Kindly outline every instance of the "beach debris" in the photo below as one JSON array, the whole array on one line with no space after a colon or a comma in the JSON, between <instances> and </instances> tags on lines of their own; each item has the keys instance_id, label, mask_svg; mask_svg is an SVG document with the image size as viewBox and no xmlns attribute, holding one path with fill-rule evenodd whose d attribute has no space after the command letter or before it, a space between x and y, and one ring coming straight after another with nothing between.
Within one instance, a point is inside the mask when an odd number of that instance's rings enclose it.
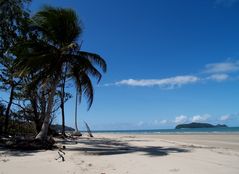
<instances>
[{"instance_id":1,"label":"beach debris","mask_svg":"<svg viewBox=\"0 0 239 174\"><path fill-rule=\"evenodd\" d=\"M76 131L72 133L72 137L73 135L77 140L77 138L82 136L82 133L80 131Z\"/></svg>"},{"instance_id":2,"label":"beach debris","mask_svg":"<svg viewBox=\"0 0 239 174\"><path fill-rule=\"evenodd\" d=\"M65 161L64 154L65 156L65 152L62 150L65 149L65 146L61 146L63 147L59 147L58 151L58 155L60 155L54 160L57 160L61 158L63 162Z\"/></svg>"},{"instance_id":3,"label":"beach debris","mask_svg":"<svg viewBox=\"0 0 239 174\"><path fill-rule=\"evenodd\" d=\"M85 126L86 124L87 131L90 137L93 137L92 133L89 126L88 125L84 120Z\"/></svg>"},{"instance_id":4,"label":"beach debris","mask_svg":"<svg viewBox=\"0 0 239 174\"><path fill-rule=\"evenodd\" d=\"M8 159L3 159L0 161L4 162L8 162L10 160Z\"/></svg>"},{"instance_id":5,"label":"beach debris","mask_svg":"<svg viewBox=\"0 0 239 174\"><path fill-rule=\"evenodd\" d=\"M5 153L0 153L0 162L8 162L10 160L8 159L7 158L7 157ZM3 159L2 160L2 158L3 158Z\"/></svg>"}]
</instances>

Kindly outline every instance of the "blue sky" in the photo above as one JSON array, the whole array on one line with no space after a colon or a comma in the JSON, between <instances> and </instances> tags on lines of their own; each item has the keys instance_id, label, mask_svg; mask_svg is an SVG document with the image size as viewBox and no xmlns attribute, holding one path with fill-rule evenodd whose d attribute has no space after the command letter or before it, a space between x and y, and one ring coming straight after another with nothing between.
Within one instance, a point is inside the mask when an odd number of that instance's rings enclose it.
<instances>
[{"instance_id":1,"label":"blue sky","mask_svg":"<svg viewBox=\"0 0 239 174\"><path fill-rule=\"evenodd\" d=\"M150 1L142 0L123 0L117 1L103 0L99 1L67 0L34 0L31 6L32 14L45 4L56 6L73 8L78 14L84 26L84 32L81 38L83 42L82 50L99 53L108 63L108 70L99 85L95 85L95 99L91 110L87 112L85 103L79 106L79 123L82 127L83 120L87 121L92 128L104 130L115 129L151 129L174 128L175 124L193 122L225 123L231 126L239 126L239 19L239 0L205 0L201 1L183 0L154 0ZM74 126L74 98L66 104L67 125ZM73 88L68 89L72 94L76 93ZM60 115L54 122L61 122Z\"/></svg>"}]
</instances>

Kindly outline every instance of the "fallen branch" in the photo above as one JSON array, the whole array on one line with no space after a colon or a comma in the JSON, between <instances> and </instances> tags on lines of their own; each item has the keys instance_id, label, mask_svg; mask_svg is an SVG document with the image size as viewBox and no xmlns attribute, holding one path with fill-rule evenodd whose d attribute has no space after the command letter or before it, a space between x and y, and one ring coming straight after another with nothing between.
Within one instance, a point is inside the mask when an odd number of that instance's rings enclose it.
<instances>
[{"instance_id":1,"label":"fallen branch","mask_svg":"<svg viewBox=\"0 0 239 174\"><path fill-rule=\"evenodd\" d=\"M64 160L65 162L65 159L63 155L58 151L58 153L59 157L54 160L57 160L61 158L63 162Z\"/></svg>"},{"instance_id":2,"label":"fallen branch","mask_svg":"<svg viewBox=\"0 0 239 174\"><path fill-rule=\"evenodd\" d=\"M58 153L59 157L54 160L57 160L61 158L64 163L65 159L63 155L65 155L65 152L61 149L65 149L65 146L62 147L61 146L58 150Z\"/></svg>"},{"instance_id":3,"label":"fallen branch","mask_svg":"<svg viewBox=\"0 0 239 174\"><path fill-rule=\"evenodd\" d=\"M87 131L90 137L93 137L92 133L87 123L84 121L85 125L86 125Z\"/></svg>"}]
</instances>

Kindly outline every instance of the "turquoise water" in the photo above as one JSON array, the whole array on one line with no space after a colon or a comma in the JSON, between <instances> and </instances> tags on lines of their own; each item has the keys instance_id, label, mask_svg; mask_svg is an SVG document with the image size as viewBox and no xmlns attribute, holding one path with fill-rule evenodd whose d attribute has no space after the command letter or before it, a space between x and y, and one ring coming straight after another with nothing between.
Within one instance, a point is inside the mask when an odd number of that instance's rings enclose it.
<instances>
[{"instance_id":1,"label":"turquoise water","mask_svg":"<svg viewBox=\"0 0 239 174\"><path fill-rule=\"evenodd\" d=\"M161 129L143 130L117 130L97 131L93 131L91 132L98 133L117 133L138 134L190 134L205 133L203 134L211 133L209 134L213 133L217 134L218 133L238 133L239 135L239 127L229 127L227 128L202 128L184 129Z\"/></svg>"}]
</instances>

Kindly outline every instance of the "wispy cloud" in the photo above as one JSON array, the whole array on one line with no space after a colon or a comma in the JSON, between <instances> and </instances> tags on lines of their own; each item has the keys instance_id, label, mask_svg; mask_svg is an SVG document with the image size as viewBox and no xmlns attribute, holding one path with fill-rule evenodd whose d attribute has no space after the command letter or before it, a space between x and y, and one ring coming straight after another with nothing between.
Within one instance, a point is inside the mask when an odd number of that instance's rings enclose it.
<instances>
[{"instance_id":1,"label":"wispy cloud","mask_svg":"<svg viewBox=\"0 0 239 174\"><path fill-rule=\"evenodd\" d=\"M203 71L205 73L211 74L215 74L228 73L235 72L239 71L239 61L226 61L228 62L223 62L208 64L206 65Z\"/></svg>"},{"instance_id":2,"label":"wispy cloud","mask_svg":"<svg viewBox=\"0 0 239 174\"><path fill-rule=\"evenodd\" d=\"M230 119L230 115L223 115L218 119L221 121L226 121Z\"/></svg>"},{"instance_id":3,"label":"wispy cloud","mask_svg":"<svg viewBox=\"0 0 239 174\"><path fill-rule=\"evenodd\" d=\"M208 77L204 78L207 80L210 80L219 82L228 80L230 78L229 74L231 75L232 73L239 72L239 61L235 61L229 60L229 61L213 63L205 65L204 70L203 68L203 73L208 74Z\"/></svg>"},{"instance_id":4,"label":"wispy cloud","mask_svg":"<svg viewBox=\"0 0 239 174\"><path fill-rule=\"evenodd\" d=\"M235 77L239 72L239 60L227 60L227 61L208 64L205 65L201 72L198 73L198 75L180 75L167 78L151 79L137 79L129 78L131 79L126 79L112 83L104 84L104 86L122 86L143 87L152 87L156 86L161 88L164 89L174 89L178 87L180 87L184 85L193 84L199 83L203 81L206 82L208 81L221 82L229 80L229 79L233 80L237 79Z\"/></svg>"},{"instance_id":5,"label":"wispy cloud","mask_svg":"<svg viewBox=\"0 0 239 174\"><path fill-rule=\"evenodd\" d=\"M203 122L207 121L210 117L210 115L208 114L204 114L206 115L197 115L193 116L191 120L193 121L191 122Z\"/></svg>"},{"instance_id":6,"label":"wispy cloud","mask_svg":"<svg viewBox=\"0 0 239 174\"><path fill-rule=\"evenodd\" d=\"M115 83L115 85L123 85L134 86L147 87L158 86L164 88L172 88L179 87L183 85L194 83L195 83L200 80L199 78L195 76L188 75L186 76L177 76L169 78L157 79L144 79L138 80L134 79L122 80Z\"/></svg>"},{"instance_id":7,"label":"wispy cloud","mask_svg":"<svg viewBox=\"0 0 239 174\"><path fill-rule=\"evenodd\" d=\"M177 116L174 121L174 123L179 124L187 122L188 118L188 117L184 115L179 115L181 116Z\"/></svg>"},{"instance_id":8,"label":"wispy cloud","mask_svg":"<svg viewBox=\"0 0 239 174\"><path fill-rule=\"evenodd\" d=\"M182 114L177 116L173 118L167 119L157 119L149 121L150 120L144 121L139 121L131 125L131 129L133 127L137 129L138 128L146 128L144 129L153 128L161 128L174 127L175 125L187 123L196 122L216 124L221 123L219 124L232 123L238 123L239 119L239 115L238 113L234 114L215 115L214 116L210 114L206 113L207 114L202 114L188 115Z\"/></svg>"},{"instance_id":9,"label":"wispy cloud","mask_svg":"<svg viewBox=\"0 0 239 174\"><path fill-rule=\"evenodd\" d=\"M173 119L172 123L179 124L185 123L188 122L203 122L208 121L208 120L211 116L209 114L205 114L203 115L195 115L191 117L186 115L182 115L176 116L174 120ZM168 120L167 124L169 122Z\"/></svg>"},{"instance_id":10,"label":"wispy cloud","mask_svg":"<svg viewBox=\"0 0 239 174\"><path fill-rule=\"evenodd\" d=\"M166 119L162 120L158 123L163 124L167 124L168 122L168 120L164 120Z\"/></svg>"},{"instance_id":11,"label":"wispy cloud","mask_svg":"<svg viewBox=\"0 0 239 174\"><path fill-rule=\"evenodd\" d=\"M219 82L224 81L229 79L229 75L227 74L214 74L209 76L205 79L209 80L218 81Z\"/></svg>"}]
</instances>

